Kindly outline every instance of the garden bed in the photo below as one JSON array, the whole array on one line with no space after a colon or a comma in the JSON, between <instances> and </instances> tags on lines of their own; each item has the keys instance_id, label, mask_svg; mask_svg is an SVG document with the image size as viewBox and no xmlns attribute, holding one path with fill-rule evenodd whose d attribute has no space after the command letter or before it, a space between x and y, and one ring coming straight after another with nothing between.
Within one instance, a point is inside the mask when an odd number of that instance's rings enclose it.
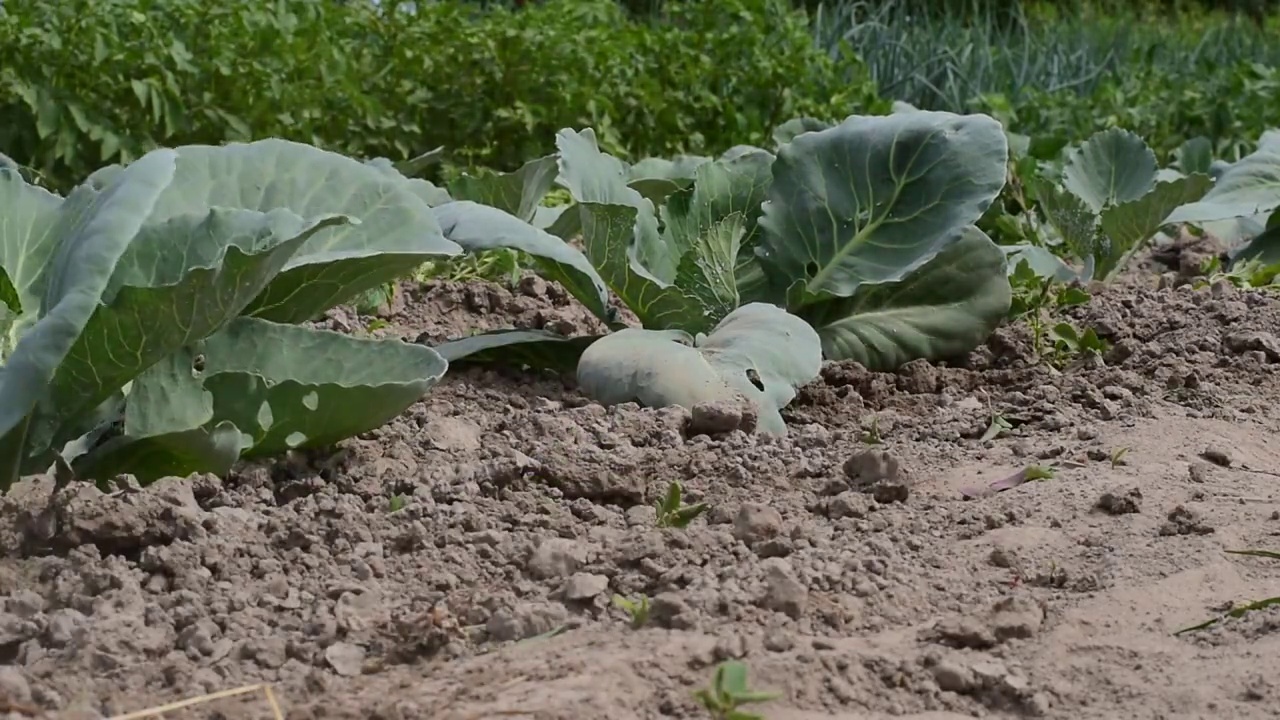
<instances>
[{"instance_id":1,"label":"garden bed","mask_svg":"<svg viewBox=\"0 0 1280 720\"><path fill-rule=\"evenodd\" d=\"M1280 301L1227 285L1156 289L1149 275L1094 292L1092 303L1070 311L1112 344L1103 358L1088 355L1058 371L1032 357L1023 326L1004 327L957 368L914 361L896 373L870 373L853 363L829 363L784 411L791 433L782 440L740 433L689 434L687 410L597 406L576 393L569 378L504 370L454 370L404 416L329 453L314 452L239 469L223 481L207 474L107 496L87 484L48 497L50 481L29 478L0 500L0 688L11 718L108 716L251 683L269 682L289 718L707 718L694 697L722 659L744 660L755 688L781 694L758 710L772 720L893 717L1271 717L1280 689L1263 659L1280 655L1280 609L1262 610L1181 636L1174 632L1219 615L1226 605L1280 594L1268 560L1224 554L1225 550L1279 546ZM408 288L377 334L436 341L469 329L594 323L537 279L510 291L482 282ZM659 528L653 508L675 480L708 511L685 528ZM209 703L164 717L272 717L260 694ZM636 629L613 595L650 599L648 622ZM358 332L369 320L343 307L330 313L330 326ZM1053 475L996 492L991 485L1031 467Z\"/></svg>"}]
</instances>

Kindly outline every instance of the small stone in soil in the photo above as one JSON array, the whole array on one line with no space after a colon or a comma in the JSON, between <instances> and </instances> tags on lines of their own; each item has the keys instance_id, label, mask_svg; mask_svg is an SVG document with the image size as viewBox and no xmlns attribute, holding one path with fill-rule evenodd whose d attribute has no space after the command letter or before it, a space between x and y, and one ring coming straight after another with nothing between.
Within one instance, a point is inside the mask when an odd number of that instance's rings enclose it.
<instances>
[{"instance_id":1,"label":"small stone in soil","mask_svg":"<svg viewBox=\"0 0 1280 720\"><path fill-rule=\"evenodd\" d=\"M32 700L31 687L21 671L16 667L3 665L0 669L0 697L12 704L21 705L29 704Z\"/></svg>"},{"instance_id":2,"label":"small stone in soil","mask_svg":"<svg viewBox=\"0 0 1280 720\"><path fill-rule=\"evenodd\" d=\"M902 474L899 462L896 457L885 451L872 449L860 451L849 458L843 465L843 472L853 488L865 493L871 493L877 502L886 504L894 502L905 502L909 495L909 487Z\"/></svg>"},{"instance_id":3,"label":"small stone in soil","mask_svg":"<svg viewBox=\"0 0 1280 720\"><path fill-rule=\"evenodd\" d=\"M1189 466L1188 471L1190 479L1194 482L1199 483L1203 483L1208 482L1211 478L1211 467L1208 463L1200 462L1192 462Z\"/></svg>"},{"instance_id":4,"label":"small stone in soil","mask_svg":"<svg viewBox=\"0 0 1280 720\"><path fill-rule=\"evenodd\" d=\"M549 538L540 543L531 553L527 565L528 570L535 578L544 579L570 576L583 562L583 550L575 541L564 538Z\"/></svg>"},{"instance_id":5,"label":"small stone in soil","mask_svg":"<svg viewBox=\"0 0 1280 720\"><path fill-rule=\"evenodd\" d=\"M1142 498L1142 494L1138 488L1129 488L1125 490L1116 490L1105 492L1101 495L1095 505L1096 509L1111 515L1117 515L1139 513Z\"/></svg>"},{"instance_id":6,"label":"small stone in soil","mask_svg":"<svg viewBox=\"0 0 1280 720\"><path fill-rule=\"evenodd\" d=\"M716 401L698 403L693 406L687 432L691 436L702 434L711 435L723 434L738 429L741 425L743 417L742 403Z\"/></svg>"},{"instance_id":7,"label":"small stone in soil","mask_svg":"<svg viewBox=\"0 0 1280 720\"><path fill-rule=\"evenodd\" d=\"M1215 446L1209 446L1201 453L1201 457L1216 465L1226 468L1231 466L1232 462L1232 458L1226 450Z\"/></svg>"},{"instance_id":8,"label":"small stone in soil","mask_svg":"<svg viewBox=\"0 0 1280 720\"><path fill-rule=\"evenodd\" d=\"M333 669L341 676L352 677L359 675L362 671L365 655L364 649L356 645L343 642L337 642L325 649L325 658Z\"/></svg>"},{"instance_id":9,"label":"small stone in soil","mask_svg":"<svg viewBox=\"0 0 1280 720\"><path fill-rule=\"evenodd\" d=\"M765 561L765 577L766 589L763 601L764 606L783 613L795 620L802 616L807 606L808 598L807 589L795 576L790 564L786 561L779 558L771 558Z\"/></svg>"},{"instance_id":10,"label":"small stone in soil","mask_svg":"<svg viewBox=\"0 0 1280 720\"><path fill-rule=\"evenodd\" d=\"M675 592L665 592L657 595L652 599L650 606L650 618L657 626L675 629L691 629L695 626L692 609L680 594Z\"/></svg>"},{"instance_id":11,"label":"small stone in soil","mask_svg":"<svg viewBox=\"0 0 1280 720\"><path fill-rule=\"evenodd\" d=\"M1215 529L1202 521L1200 515L1196 511L1188 509L1181 505L1177 505L1167 516L1167 521L1158 528L1158 535L1163 536L1188 535L1201 535L1214 533Z\"/></svg>"},{"instance_id":12,"label":"small stone in soil","mask_svg":"<svg viewBox=\"0 0 1280 720\"><path fill-rule=\"evenodd\" d=\"M733 533L735 538L750 546L754 544L777 536L781 530L782 518L779 512L774 508L764 504L756 503L743 503L733 521L734 527Z\"/></svg>"},{"instance_id":13,"label":"small stone in soil","mask_svg":"<svg viewBox=\"0 0 1280 720\"><path fill-rule=\"evenodd\" d=\"M603 575L579 572L570 576L563 587L562 596L568 601L583 601L592 599L604 592L608 588L609 578Z\"/></svg>"},{"instance_id":14,"label":"small stone in soil","mask_svg":"<svg viewBox=\"0 0 1280 720\"><path fill-rule=\"evenodd\" d=\"M967 667L949 660L943 660L932 668L932 673L935 681L943 691L959 693L966 693L972 689L975 681L973 672Z\"/></svg>"}]
</instances>

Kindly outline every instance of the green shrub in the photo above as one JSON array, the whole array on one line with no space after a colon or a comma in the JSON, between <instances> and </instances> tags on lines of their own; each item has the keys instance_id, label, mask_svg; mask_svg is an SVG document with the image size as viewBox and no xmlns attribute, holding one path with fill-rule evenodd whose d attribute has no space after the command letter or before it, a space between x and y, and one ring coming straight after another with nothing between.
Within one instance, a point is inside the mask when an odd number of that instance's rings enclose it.
<instances>
[{"instance_id":1,"label":"green shrub","mask_svg":"<svg viewBox=\"0 0 1280 720\"><path fill-rule=\"evenodd\" d=\"M351 156L405 158L443 144L454 162L508 168L552 149L548 144L560 128L591 125L609 150L628 156L720 151L740 142L762 142L772 126L794 115L844 116L870 103L869 82L836 70L836 60L813 45L807 19L782 0L703 0L674 5L656 20L634 20L612 0L554 0L517 10L480 8L464 2L421 3L416 14L359 2L230 0L226 2L121 0L7 0L0 21L0 149L61 190L104 163L134 160L152 147L277 137L306 142Z\"/></svg>"}]
</instances>

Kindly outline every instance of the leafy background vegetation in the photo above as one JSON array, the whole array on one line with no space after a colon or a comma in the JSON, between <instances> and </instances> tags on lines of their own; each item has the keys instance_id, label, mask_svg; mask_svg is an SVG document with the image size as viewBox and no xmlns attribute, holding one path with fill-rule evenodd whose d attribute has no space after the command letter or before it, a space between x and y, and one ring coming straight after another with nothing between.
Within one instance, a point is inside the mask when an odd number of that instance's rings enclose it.
<instances>
[{"instance_id":1,"label":"leafy background vegetation","mask_svg":"<svg viewBox=\"0 0 1280 720\"><path fill-rule=\"evenodd\" d=\"M1189 137L1208 137L1219 156L1234 161L1274 119L1280 87L1280 24L1254 12L1270 0L1228 0L1220 7L1169 1L1030 5L1003 0L783 2L772 0L469 2L372 3L331 0L167 0L5 0L0 17L0 150L64 191L102 164L134 159L153 147L279 136L360 157L405 158L444 145L452 164L507 169L552 150L551 139L560 128L592 126L605 150L630 158L687 152L714 154L740 143L764 144L771 127L800 114L833 120L855 113L881 113L896 99L927 109L989 112L1021 134L1079 140L1108 127L1124 127L1144 137L1163 162Z\"/></svg>"}]
</instances>

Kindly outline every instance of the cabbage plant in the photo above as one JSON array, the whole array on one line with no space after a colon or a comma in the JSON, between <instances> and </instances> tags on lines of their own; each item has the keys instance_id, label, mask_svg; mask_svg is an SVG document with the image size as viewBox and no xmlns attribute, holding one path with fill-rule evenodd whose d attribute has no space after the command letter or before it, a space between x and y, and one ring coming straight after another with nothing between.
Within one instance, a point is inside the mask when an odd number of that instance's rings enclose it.
<instances>
[{"instance_id":1,"label":"cabbage plant","mask_svg":"<svg viewBox=\"0 0 1280 720\"><path fill-rule=\"evenodd\" d=\"M1123 129L1111 129L1099 132L1069 153L1059 173L1037 175L1029 182L1050 226L1055 230L1065 252L1079 268L1067 266L1061 260L1034 246L1010 248L1014 257L1028 260L1039 273L1060 278L1111 281L1128 266L1133 257L1145 248L1175 208L1200 199L1212 185L1211 176L1202 172L1183 173L1170 169L1158 170L1155 154L1139 136Z\"/></svg>"},{"instance_id":2,"label":"cabbage plant","mask_svg":"<svg viewBox=\"0 0 1280 720\"><path fill-rule=\"evenodd\" d=\"M1165 222L1195 224L1218 236L1235 241L1230 251L1232 269L1253 263L1269 266L1280 263L1280 130L1270 130L1261 135L1256 151L1234 163L1220 163L1214 185L1203 196L1173 210Z\"/></svg>"},{"instance_id":3,"label":"cabbage plant","mask_svg":"<svg viewBox=\"0 0 1280 720\"><path fill-rule=\"evenodd\" d=\"M461 253L463 248L445 238L430 206L406 184L378 167L297 143L266 139L255 143L154 150L130 165L102 168L64 198L27 183L13 170L0 169L0 492L24 474L58 468L79 477L101 479L127 472L143 481L195 472L226 473L237 459L326 444L378 427L422 397L445 373L448 363L433 349L397 341L363 339L301 325L327 309L409 272L430 258Z\"/></svg>"},{"instance_id":4,"label":"cabbage plant","mask_svg":"<svg viewBox=\"0 0 1280 720\"><path fill-rule=\"evenodd\" d=\"M436 347L451 363L504 362L577 370L582 386L611 402L621 402L623 385L633 400L648 397L644 389L614 382L607 393L594 377L643 378L663 386L663 401L679 400L675 379L690 367L674 359L689 354L666 346L674 341L689 347L733 348L733 370L717 365L727 387L739 387L749 369L762 417L772 418L797 385L815 376L821 359L854 359L875 370L892 370L909 361L959 356L979 345L1002 320L1012 300L1004 254L975 224L1003 187L1008 149L1003 127L989 116L909 110L882 117L854 116L835 126L807 119L789 122L776 132L777 152L741 145L716 158L649 159L630 165L601 151L591 130L559 132L555 156L535 160L514 173L467 179L444 190L430 188L445 235L462 244L457 228L468 226L467 240L485 236L510 247L514 237L580 243L589 268L536 265L546 277L566 282L566 288L615 332L625 328L609 304L610 294L634 314L642 327L600 337L566 338L544 331L506 330L451 341ZM557 184L572 197L569 206L546 208L540 201ZM791 386L783 392L762 379ZM700 395L688 390L684 406Z\"/></svg>"}]
</instances>

